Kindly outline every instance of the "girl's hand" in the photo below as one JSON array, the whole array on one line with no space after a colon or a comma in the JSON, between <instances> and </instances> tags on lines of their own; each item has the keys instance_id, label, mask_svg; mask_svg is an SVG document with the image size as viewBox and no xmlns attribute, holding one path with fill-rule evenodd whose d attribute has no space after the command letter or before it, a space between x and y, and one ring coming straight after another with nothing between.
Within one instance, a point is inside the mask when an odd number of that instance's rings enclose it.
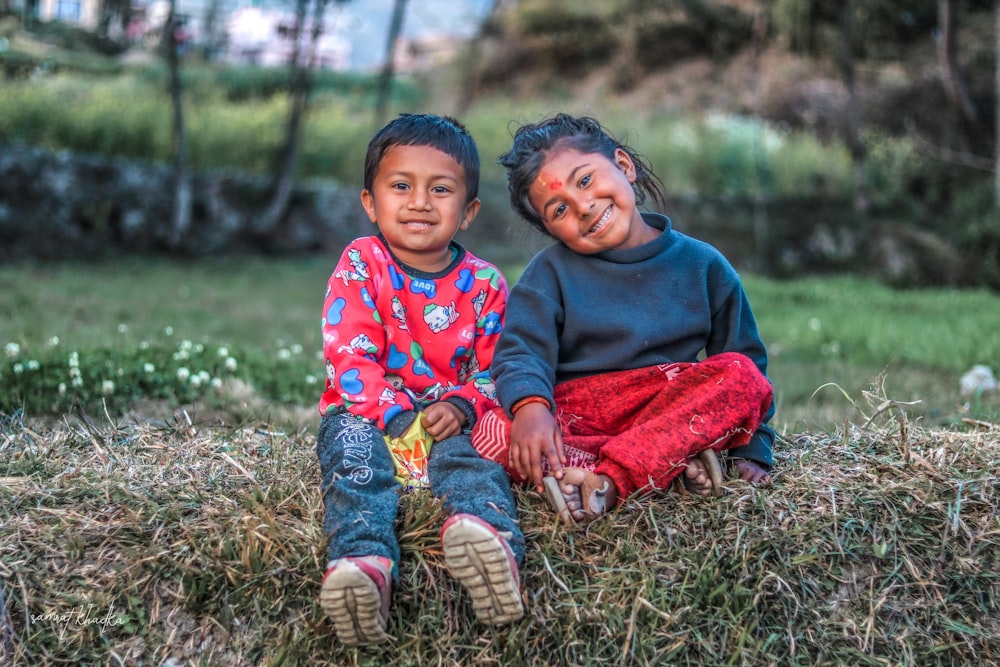
<instances>
[{"instance_id":1,"label":"girl's hand","mask_svg":"<svg viewBox=\"0 0 1000 667\"><path fill-rule=\"evenodd\" d=\"M463 411L456 406L446 401L442 401L427 406L423 411L422 425L429 435L433 437L435 441L440 441L460 433L467 419Z\"/></svg>"},{"instance_id":2,"label":"girl's hand","mask_svg":"<svg viewBox=\"0 0 1000 667\"><path fill-rule=\"evenodd\" d=\"M514 418L511 431L510 464L520 475L533 484L539 493L545 491L542 484L543 472L541 461L543 456L547 459L553 475L558 479L562 478L565 454L558 423L545 404L529 403L519 409Z\"/></svg>"}]
</instances>

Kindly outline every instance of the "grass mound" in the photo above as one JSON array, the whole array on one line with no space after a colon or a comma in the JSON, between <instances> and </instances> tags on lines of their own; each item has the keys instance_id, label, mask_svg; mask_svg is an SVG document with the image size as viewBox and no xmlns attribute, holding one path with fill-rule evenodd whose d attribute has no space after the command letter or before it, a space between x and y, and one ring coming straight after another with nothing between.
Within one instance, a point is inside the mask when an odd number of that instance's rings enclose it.
<instances>
[{"instance_id":1,"label":"grass mound","mask_svg":"<svg viewBox=\"0 0 1000 667\"><path fill-rule=\"evenodd\" d=\"M403 554L389 625L394 644L351 650L339 645L316 600L325 554L313 433L278 432L264 425L229 428L192 424L183 417L159 427L72 421L36 426L8 416L0 425L0 656L17 665L96 664L163 665L506 665L791 664L918 665L1000 664L1000 428L986 424L970 433L924 430L899 419L827 435L803 434L778 446L774 485L758 489L730 481L726 496L716 501L672 495L632 500L584 530L563 530L539 495L519 489L517 496L529 548L521 573L527 616L511 626L492 630L476 623L468 597L446 573L437 535L444 515L426 493L404 496L398 528Z\"/></svg>"}]
</instances>

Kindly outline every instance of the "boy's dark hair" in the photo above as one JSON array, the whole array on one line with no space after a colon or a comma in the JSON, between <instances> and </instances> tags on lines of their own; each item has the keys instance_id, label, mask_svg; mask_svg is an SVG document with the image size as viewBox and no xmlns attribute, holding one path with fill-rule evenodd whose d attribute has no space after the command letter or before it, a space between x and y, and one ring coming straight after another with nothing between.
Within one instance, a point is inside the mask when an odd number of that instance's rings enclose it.
<instances>
[{"instance_id":1,"label":"boy's dark hair","mask_svg":"<svg viewBox=\"0 0 1000 667\"><path fill-rule=\"evenodd\" d=\"M636 179L633 185L637 205L641 205L649 195L660 208L665 207L665 196L662 182L642 156L633 149L620 142L595 119L588 117L576 117L563 113L535 124L524 124L514 133L512 148L498 157L497 162L507 169L508 192L512 206L519 215L539 231L548 234L541 218L529 201L528 192L549 152L556 148L573 148L585 154L598 153L613 161L616 149L621 149L627 153L636 167Z\"/></svg>"},{"instance_id":2,"label":"boy's dark hair","mask_svg":"<svg viewBox=\"0 0 1000 667\"><path fill-rule=\"evenodd\" d=\"M463 169L467 188L466 204L478 197L480 170L480 160L477 145L465 127L454 118L429 114L401 114L376 133L369 143L364 165L364 188L371 191L378 167L387 151L396 146L430 146L452 157Z\"/></svg>"}]
</instances>

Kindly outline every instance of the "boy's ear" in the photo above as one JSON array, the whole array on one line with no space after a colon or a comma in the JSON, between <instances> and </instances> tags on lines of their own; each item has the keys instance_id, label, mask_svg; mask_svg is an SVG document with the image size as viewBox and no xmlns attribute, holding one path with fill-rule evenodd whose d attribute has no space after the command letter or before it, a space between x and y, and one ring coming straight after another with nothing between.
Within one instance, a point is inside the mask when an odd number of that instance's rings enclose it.
<instances>
[{"instance_id":1,"label":"boy's ear","mask_svg":"<svg viewBox=\"0 0 1000 667\"><path fill-rule=\"evenodd\" d=\"M465 206L463 218L459 228L464 231L469 227L473 220L477 215L480 209L481 205L480 199L476 198Z\"/></svg>"},{"instance_id":2,"label":"boy's ear","mask_svg":"<svg viewBox=\"0 0 1000 667\"><path fill-rule=\"evenodd\" d=\"M619 148L615 150L615 164L626 176L630 183L634 183L637 175L635 164L629 155L625 150Z\"/></svg>"},{"instance_id":3,"label":"boy's ear","mask_svg":"<svg viewBox=\"0 0 1000 667\"><path fill-rule=\"evenodd\" d=\"M377 219L376 214L374 198L369 190L363 189L360 196L362 205L372 223L377 223Z\"/></svg>"}]
</instances>

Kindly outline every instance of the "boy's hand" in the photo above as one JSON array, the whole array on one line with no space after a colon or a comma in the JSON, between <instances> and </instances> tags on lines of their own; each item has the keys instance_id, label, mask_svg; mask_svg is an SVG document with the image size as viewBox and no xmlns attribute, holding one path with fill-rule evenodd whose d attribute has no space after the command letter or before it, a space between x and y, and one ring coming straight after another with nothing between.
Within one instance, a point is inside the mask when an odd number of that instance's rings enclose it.
<instances>
[{"instance_id":1,"label":"boy's hand","mask_svg":"<svg viewBox=\"0 0 1000 667\"><path fill-rule=\"evenodd\" d=\"M538 403L529 403L518 410L512 422L510 452L510 465L523 477L533 484L539 493L545 491L542 483L543 473L541 462L543 456L547 459L553 475L558 479L562 478L565 454L558 422L545 405Z\"/></svg>"},{"instance_id":2,"label":"boy's hand","mask_svg":"<svg viewBox=\"0 0 1000 667\"><path fill-rule=\"evenodd\" d=\"M442 401L427 406L423 411L422 425L429 435L433 437L436 442L460 434L467 418L463 411L456 406L446 401Z\"/></svg>"}]
</instances>

